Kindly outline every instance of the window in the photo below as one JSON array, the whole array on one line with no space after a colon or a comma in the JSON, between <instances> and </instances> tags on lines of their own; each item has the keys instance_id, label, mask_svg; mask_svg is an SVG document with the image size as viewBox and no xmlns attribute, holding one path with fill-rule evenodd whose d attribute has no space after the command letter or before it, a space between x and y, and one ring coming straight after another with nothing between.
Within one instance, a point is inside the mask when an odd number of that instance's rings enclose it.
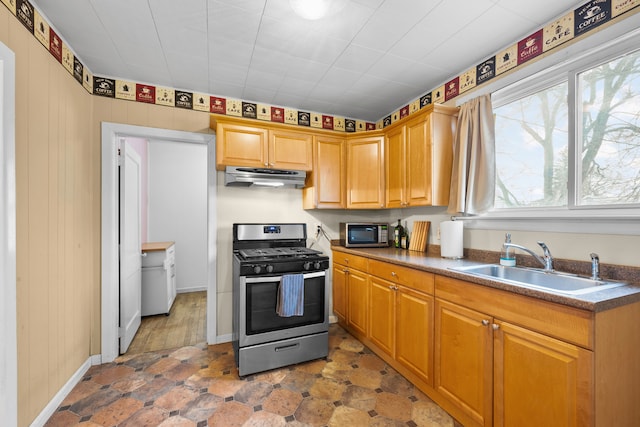
<instances>
[{"instance_id":1,"label":"window","mask_svg":"<svg viewBox=\"0 0 640 427\"><path fill-rule=\"evenodd\" d=\"M494 94L494 111L496 118L496 188L495 209L529 208L534 209L564 209L627 208L640 206L640 51L623 46L612 56L603 49L599 55L589 54L572 62L515 84ZM635 47L639 40L635 36Z\"/></svg>"}]
</instances>

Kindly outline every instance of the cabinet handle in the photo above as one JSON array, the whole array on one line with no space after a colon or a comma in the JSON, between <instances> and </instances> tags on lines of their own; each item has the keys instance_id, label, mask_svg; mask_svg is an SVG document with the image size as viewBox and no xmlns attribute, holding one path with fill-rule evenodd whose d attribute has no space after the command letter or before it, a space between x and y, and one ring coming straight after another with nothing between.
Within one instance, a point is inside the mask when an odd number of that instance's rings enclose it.
<instances>
[{"instance_id":1,"label":"cabinet handle","mask_svg":"<svg viewBox=\"0 0 640 427\"><path fill-rule=\"evenodd\" d=\"M391 285L390 284L389 289L396 291L399 289L397 285Z\"/></svg>"},{"instance_id":2,"label":"cabinet handle","mask_svg":"<svg viewBox=\"0 0 640 427\"><path fill-rule=\"evenodd\" d=\"M398 275L396 273L392 271L391 274L391 276L395 277Z\"/></svg>"},{"instance_id":3,"label":"cabinet handle","mask_svg":"<svg viewBox=\"0 0 640 427\"><path fill-rule=\"evenodd\" d=\"M350 271L348 269L344 269L342 270L344 273L348 273Z\"/></svg>"},{"instance_id":4,"label":"cabinet handle","mask_svg":"<svg viewBox=\"0 0 640 427\"><path fill-rule=\"evenodd\" d=\"M496 323L492 324L492 328L493 330L497 330L501 327L500 326L499 324L494 324Z\"/></svg>"},{"instance_id":5,"label":"cabinet handle","mask_svg":"<svg viewBox=\"0 0 640 427\"><path fill-rule=\"evenodd\" d=\"M394 286L393 285L389 285L388 287L390 290L394 290Z\"/></svg>"},{"instance_id":6,"label":"cabinet handle","mask_svg":"<svg viewBox=\"0 0 640 427\"><path fill-rule=\"evenodd\" d=\"M488 326L489 324L489 320L483 319L481 322L483 326Z\"/></svg>"},{"instance_id":7,"label":"cabinet handle","mask_svg":"<svg viewBox=\"0 0 640 427\"><path fill-rule=\"evenodd\" d=\"M264 165L266 167L270 166L269 165L268 162L265 162Z\"/></svg>"}]
</instances>

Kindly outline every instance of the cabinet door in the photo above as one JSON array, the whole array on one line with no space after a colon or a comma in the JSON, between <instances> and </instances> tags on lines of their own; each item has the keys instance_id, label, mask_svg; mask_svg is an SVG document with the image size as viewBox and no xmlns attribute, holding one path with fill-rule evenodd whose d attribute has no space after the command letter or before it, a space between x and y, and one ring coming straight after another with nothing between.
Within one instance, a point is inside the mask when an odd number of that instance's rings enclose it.
<instances>
[{"instance_id":1,"label":"cabinet door","mask_svg":"<svg viewBox=\"0 0 640 427\"><path fill-rule=\"evenodd\" d=\"M431 187L431 200L430 205L437 206L447 206L449 202L449 195L451 183L451 176L453 156L453 142L457 120L457 110L439 105L434 105L427 130L431 145L431 153L432 157L431 161L432 169L431 174L432 178Z\"/></svg>"},{"instance_id":2,"label":"cabinet door","mask_svg":"<svg viewBox=\"0 0 640 427\"><path fill-rule=\"evenodd\" d=\"M401 126L388 132L385 137L385 162L386 194L386 207L390 208L405 207L407 202L405 191L406 186L405 177L405 166L406 162L405 155L405 127ZM423 163L423 169L427 166Z\"/></svg>"},{"instance_id":3,"label":"cabinet door","mask_svg":"<svg viewBox=\"0 0 640 427\"><path fill-rule=\"evenodd\" d=\"M432 172L433 168L431 151L432 149L429 130L430 126L430 115L407 123L406 128L406 193L405 200L409 206L426 206L432 204Z\"/></svg>"},{"instance_id":4,"label":"cabinet door","mask_svg":"<svg viewBox=\"0 0 640 427\"><path fill-rule=\"evenodd\" d=\"M268 166L267 158L268 132L266 129L227 123L220 123L217 125L216 138L216 162L219 169L224 169L225 166L237 166L264 167Z\"/></svg>"},{"instance_id":5,"label":"cabinet door","mask_svg":"<svg viewBox=\"0 0 640 427\"><path fill-rule=\"evenodd\" d=\"M400 286L396 293L396 359L427 383L433 386L433 355L434 317L434 300L431 296L415 292Z\"/></svg>"},{"instance_id":6,"label":"cabinet door","mask_svg":"<svg viewBox=\"0 0 640 427\"><path fill-rule=\"evenodd\" d=\"M312 169L312 135L308 134L283 130L269 130L269 154L268 159L269 167L284 169L303 170L308 171Z\"/></svg>"},{"instance_id":7,"label":"cabinet door","mask_svg":"<svg viewBox=\"0 0 640 427\"><path fill-rule=\"evenodd\" d=\"M570 344L503 322L495 322L498 328L494 332L494 387L495 391L494 416L496 426L581 426L590 425L592 420L590 391L592 387L591 383L593 358L592 352Z\"/></svg>"},{"instance_id":8,"label":"cabinet door","mask_svg":"<svg viewBox=\"0 0 640 427\"><path fill-rule=\"evenodd\" d=\"M333 305L333 312L338 318L339 322L345 323L347 318L347 295L346 291L347 275L347 269L344 265L334 264L333 271L332 289Z\"/></svg>"},{"instance_id":9,"label":"cabinet door","mask_svg":"<svg viewBox=\"0 0 640 427\"><path fill-rule=\"evenodd\" d=\"M348 323L350 327L364 336L367 334L367 304L368 302L367 275L356 270L350 269L348 273L347 292L347 299L348 309L347 311Z\"/></svg>"},{"instance_id":10,"label":"cabinet door","mask_svg":"<svg viewBox=\"0 0 640 427\"><path fill-rule=\"evenodd\" d=\"M440 394L444 396L466 413L480 425L492 426L492 383L493 355L492 334L490 326L492 319L485 314L467 309L438 299L436 303L435 364L435 387Z\"/></svg>"},{"instance_id":11,"label":"cabinet door","mask_svg":"<svg viewBox=\"0 0 640 427\"><path fill-rule=\"evenodd\" d=\"M347 142L347 207L353 209L375 209L384 207L384 175L383 152L383 136L354 139Z\"/></svg>"},{"instance_id":12,"label":"cabinet door","mask_svg":"<svg viewBox=\"0 0 640 427\"><path fill-rule=\"evenodd\" d=\"M313 170L307 180L307 185L303 190L303 207L306 209L323 208L344 209L346 206L346 170L345 147L345 140L340 138L324 137L316 136L314 139L314 151Z\"/></svg>"},{"instance_id":13,"label":"cabinet door","mask_svg":"<svg viewBox=\"0 0 640 427\"><path fill-rule=\"evenodd\" d=\"M369 312L369 336L372 342L376 344L379 348L394 358L395 336L395 320L396 316L395 303L395 291L396 285L390 282L372 276L370 277Z\"/></svg>"}]
</instances>

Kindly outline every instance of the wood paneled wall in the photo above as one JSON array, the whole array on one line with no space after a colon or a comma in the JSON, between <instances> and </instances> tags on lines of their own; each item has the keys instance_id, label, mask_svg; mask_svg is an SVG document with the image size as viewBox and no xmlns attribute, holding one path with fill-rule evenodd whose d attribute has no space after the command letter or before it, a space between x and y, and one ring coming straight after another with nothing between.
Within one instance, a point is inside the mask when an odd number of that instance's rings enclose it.
<instances>
[{"instance_id":1,"label":"wood paneled wall","mask_svg":"<svg viewBox=\"0 0 640 427\"><path fill-rule=\"evenodd\" d=\"M31 422L90 355L93 300L99 296L99 237L98 195L93 192L98 177L91 159L99 158L99 148L91 143L90 124L92 108L92 98L28 31L4 7L0 7L0 38L16 55L16 167L18 378L18 419L21 426Z\"/></svg>"},{"instance_id":2,"label":"wood paneled wall","mask_svg":"<svg viewBox=\"0 0 640 427\"><path fill-rule=\"evenodd\" d=\"M70 378L90 356L100 353L101 330L100 271L100 206L101 202L100 173L101 134L100 123L104 121L177 130L209 133L209 114L205 113L91 96L19 22L5 7L0 5L0 40L16 54L17 283L18 362L18 418L20 427L29 425Z\"/></svg>"}]
</instances>

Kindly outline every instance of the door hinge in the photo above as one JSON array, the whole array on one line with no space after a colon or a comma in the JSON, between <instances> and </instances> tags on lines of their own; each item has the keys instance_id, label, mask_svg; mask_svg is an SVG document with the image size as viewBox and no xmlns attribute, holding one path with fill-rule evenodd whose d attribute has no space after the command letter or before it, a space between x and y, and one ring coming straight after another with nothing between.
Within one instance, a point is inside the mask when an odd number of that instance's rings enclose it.
<instances>
[{"instance_id":1,"label":"door hinge","mask_svg":"<svg viewBox=\"0 0 640 427\"><path fill-rule=\"evenodd\" d=\"M122 155L121 148L117 148L117 166L121 166L122 164Z\"/></svg>"}]
</instances>

